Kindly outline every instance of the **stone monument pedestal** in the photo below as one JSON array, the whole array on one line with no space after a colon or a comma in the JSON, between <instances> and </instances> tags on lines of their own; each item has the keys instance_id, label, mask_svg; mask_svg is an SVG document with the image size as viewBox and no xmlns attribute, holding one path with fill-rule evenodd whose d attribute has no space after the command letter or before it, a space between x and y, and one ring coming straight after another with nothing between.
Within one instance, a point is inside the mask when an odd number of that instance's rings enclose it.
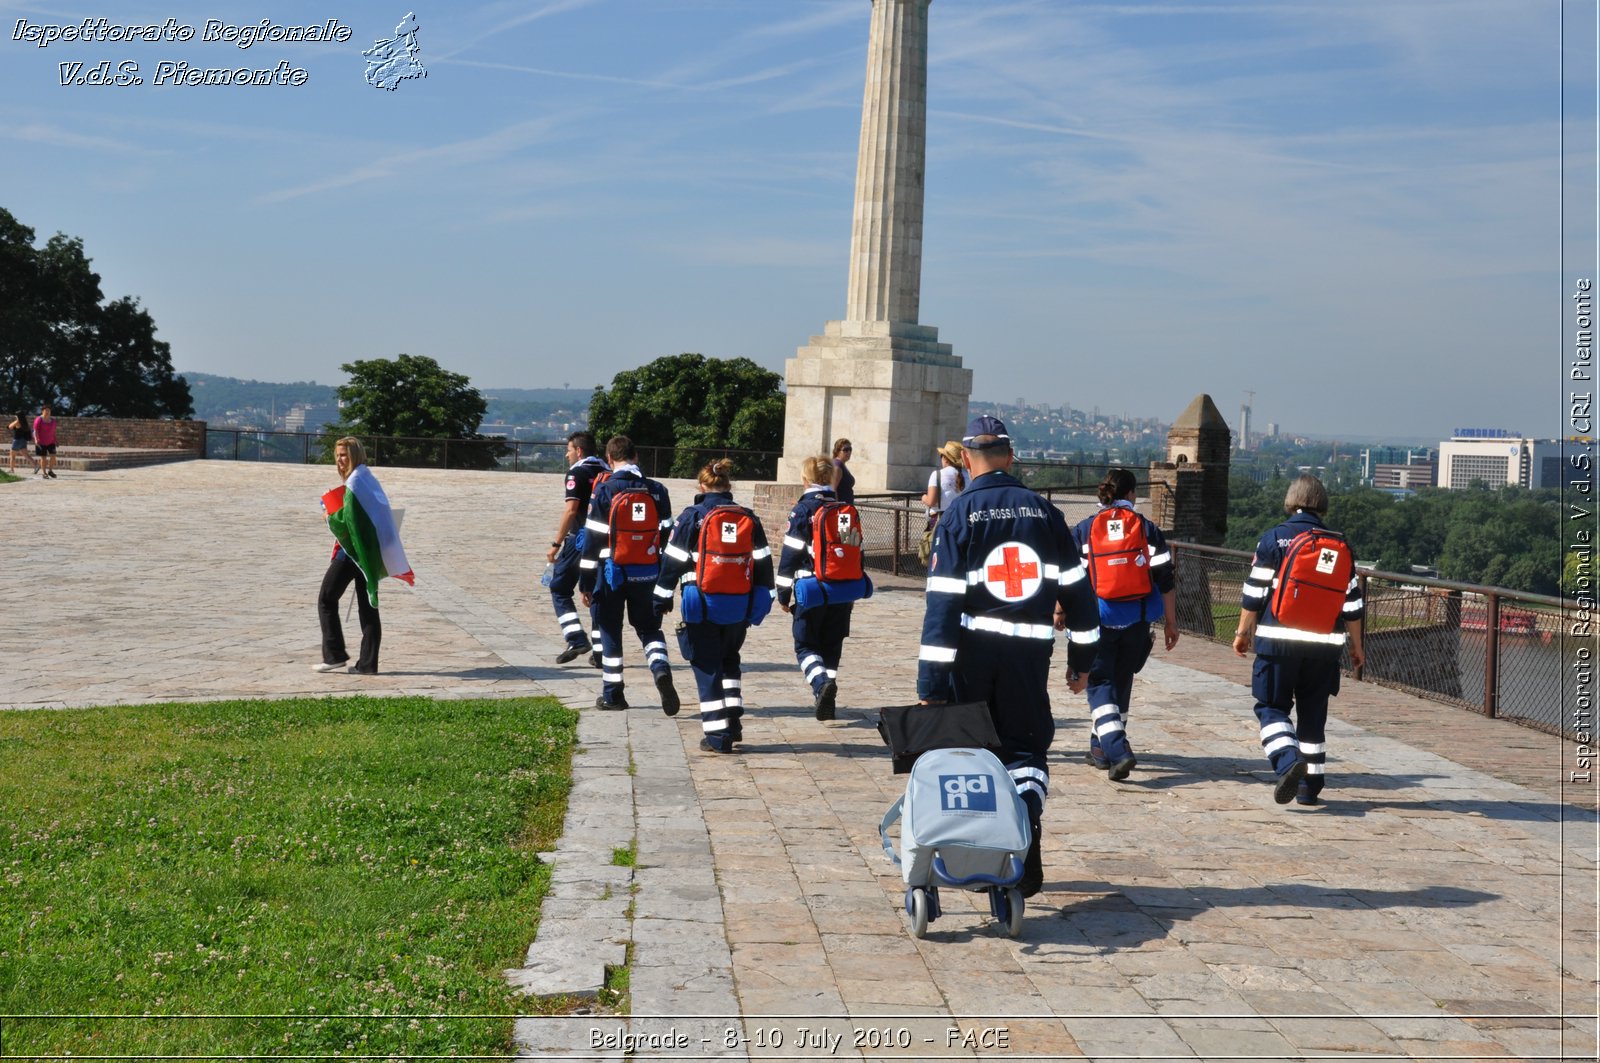
<instances>
[{"instance_id":1,"label":"stone monument pedestal","mask_svg":"<svg viewBox=\"0 0 1600 1063\"><path fill-rule=\"evenodd\" d=\"M854 446L850 467L858 492L911 491L922 493L930 470L937 466L936 449L949 439L959 439L965 426L973 376L931 326L885 321L832 321L786 364L785 452L778 469L778 481L799 483L799 462L811 454L830 454L834 439L849 438Z\"/></svg>"}]
</instances>

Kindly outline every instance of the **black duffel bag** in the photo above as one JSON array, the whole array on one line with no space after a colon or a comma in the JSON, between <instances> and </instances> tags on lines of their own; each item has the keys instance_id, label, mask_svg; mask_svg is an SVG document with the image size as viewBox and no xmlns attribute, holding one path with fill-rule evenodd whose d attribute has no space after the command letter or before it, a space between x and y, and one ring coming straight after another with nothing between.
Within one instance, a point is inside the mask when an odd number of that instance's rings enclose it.
<instances>
[{"instance_id":1,"label":"black duffel bag","mask_svg":"<svg viewBox=\"0 0 1600 1063\"><path fill-rule=\"evenodd\" d=\"M1000 743L986 702L966 702L950 704L913 704L881 708L877 728L893 756L894 774L908 774L918 756L930 750L952 748L981 748L1000 755Z\"/></svg>"}]
</instances>

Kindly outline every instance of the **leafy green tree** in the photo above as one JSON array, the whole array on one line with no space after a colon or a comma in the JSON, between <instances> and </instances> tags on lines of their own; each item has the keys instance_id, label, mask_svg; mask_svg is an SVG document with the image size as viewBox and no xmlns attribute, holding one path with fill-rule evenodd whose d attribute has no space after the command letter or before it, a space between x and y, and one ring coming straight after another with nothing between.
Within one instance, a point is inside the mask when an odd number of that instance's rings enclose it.
<instances>
[{"instance_id":1,"label":"leafy green tree","mask_svg":"<svg viewBox=\"0 0 1600 1063\"><path fill-rule=\"evenodd\" d=\"M706 458L730 450L781 451L785 400L780 376L745 358L711 360L696 352L661 357L637 369L616 374L609 389L597 388L589 408L589 429L601 443L615 434L628 435L637 445L677 448L669 476L693 476ZM740 470L746 474L771 475L765 464Z\"/></svg>"},{"instance_id":2,"label":"leafy green tree","mask_svg":"<svg viewBox=\"0 0 1600 1063\"><path fill-rule=\"evenodd\" d=\"M351 379L337 390L341 406L341 423L326 438L330 458L332 440L338 436L382 437L367 447L373 464L491 469L506 448L477 434L487 403L466 376L445 370L431 357L402 354L393 359L358 360L341 366Z\"/></svg>"},{"instance_id":3,"label":"leafy green tree","mask_svg":"<svg viewBox=\"0 0 1600 1063\"><path fill-rule=\"evenodd\" d=\"M129 296L105 304L98 275L92 269L81 239L58 233L40 247L34 247L35 232L0 207L0 410L32 410L45 403L64 416L189 417L193 410L187 383L173 372L169 345L156 339L153 319Z\"/></svg>"}]
</instances>

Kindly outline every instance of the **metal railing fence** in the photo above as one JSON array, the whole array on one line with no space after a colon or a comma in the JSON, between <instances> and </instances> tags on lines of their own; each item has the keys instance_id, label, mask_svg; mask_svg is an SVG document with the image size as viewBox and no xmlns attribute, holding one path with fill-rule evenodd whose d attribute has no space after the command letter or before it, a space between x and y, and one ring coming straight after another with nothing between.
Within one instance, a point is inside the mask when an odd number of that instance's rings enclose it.
<instances>
[{"instance_id":1,"label":"metal railing fence","mask_svg":"<svg viewBox=\"0 0 1600 1063\"><path fill-rule=\"evenodd\" d=\"M1546 732L1571 736L1588 730L1589 713L1575 720L1572 714L1580 693L1575 662L1592 659L1596 651L1594 630L1578 605L1554 598L1509 590L1372 570L1359 571L1366 611L1363 639L1367 662L1352 676L1497 717L1508 718ZM1249 567L1249 553L1187 543L1173 543L1177 577L1178 620L1182 631L1229 644L1239 621L1240 589Z\"/></svg>"},{"instance_id":2,"label":"metal railing fence","mask_svg":"<svg viewBox=\"0 0 1600 1063\"><path fill-rule=\"evenodd\" d=\"M357 435L366 448L369 462L375 466L468 469L557 473L566 471L565 441L523 441L498 438L467 440ZM335 434L208 428L206 438L207 459L292 463L330 463ZM737 477L748 479L772 479L776 474L779 451L654 447L639 446L640 469L650 477L693 477L710 460L729 456L735 463Z\"/></svg>"}]
</instances>

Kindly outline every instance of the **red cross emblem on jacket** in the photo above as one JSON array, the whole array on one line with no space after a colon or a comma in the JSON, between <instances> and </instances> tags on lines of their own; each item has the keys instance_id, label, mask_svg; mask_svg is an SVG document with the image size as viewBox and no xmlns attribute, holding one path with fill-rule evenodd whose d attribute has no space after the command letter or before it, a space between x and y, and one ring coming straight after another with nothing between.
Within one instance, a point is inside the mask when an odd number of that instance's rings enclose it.
<instances>
[{"instance_id":1,"label":"red cross emblem on jacket","mask_svg":"<svg viewBox=\"0 0 1600 1063\"><path fill-rule=\"evenodd\" d=\"M995 597L1007 602L1019 602L1032 597L1038 590L1042 582L1042 567L1038 554L1028 545L1017 542L1007 542L990 551L982 566L983 583Z\"/></svg>"}]
</instances>

